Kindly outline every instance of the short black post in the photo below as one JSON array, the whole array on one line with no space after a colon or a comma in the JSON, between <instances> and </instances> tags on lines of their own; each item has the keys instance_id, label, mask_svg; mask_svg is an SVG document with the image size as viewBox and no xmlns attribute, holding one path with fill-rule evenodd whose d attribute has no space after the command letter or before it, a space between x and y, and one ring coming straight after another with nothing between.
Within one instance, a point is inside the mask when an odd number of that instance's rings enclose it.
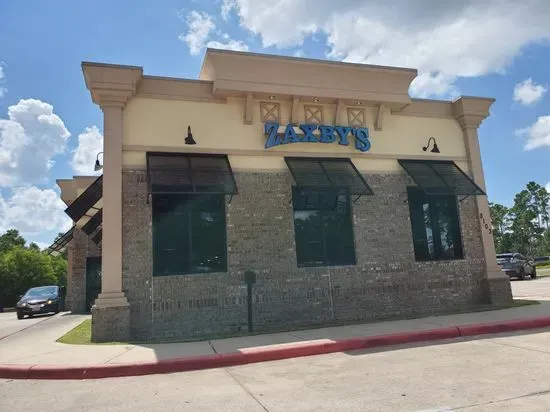
<instances>
[{"instance_id":1,"label":"short black post","mask_svg":"<svg viewBox=\"0 0 550 412\"><path fill-rule=\"evenodd\" d=\"M244 279L247 286L247 295L248 317L248 332L251 333L253 332L253 324L252 301L252 286L256 281L256 273L252 271L246 271L244 275Z\"/></svg>"}]
</instances>

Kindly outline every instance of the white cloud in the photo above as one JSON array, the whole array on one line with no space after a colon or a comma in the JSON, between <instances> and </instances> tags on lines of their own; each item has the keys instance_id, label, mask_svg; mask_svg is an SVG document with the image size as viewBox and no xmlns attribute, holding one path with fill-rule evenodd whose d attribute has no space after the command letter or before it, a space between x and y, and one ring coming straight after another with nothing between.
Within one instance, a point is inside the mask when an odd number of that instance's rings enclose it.
<instances>
[{"instance_id":1,"label":"white cloud","mask_svg":"<svg viewBox=\"0 0 550 412\"><path fill-rule=\"evenodd\" d=\"M34 99L22 100L8 108L8 120L0 119L0 186L12 186L43 182L47 180L45 176L48 171L54 164L53 157L64 152L70 134L60 117L53 112L53 105Z\"/></svg>"},{"instance_id":2,"label":"white cloud","mask_svg":"<svg viewBox=\"0 0 550 412\"><path fill-rule=\"evenodd\" d=\"M179 35L179 39L187 44L192 55L196 55L200 53L212 31L214 31L216 26L212 17L206 13L193 10L185 17L185 21L188 27L188 33Z\"/></svg>"},{"instance_id":3,"label":"white cloud","mask_svg":"<svg viewBox=\"0 0 550 412\"><path fill-rule=\"evenodd\" d=\"M255 34L260 36L264 47L298 47L306 37L320 33L325 34L329 57L352 62L411 67L419 70L420 75L428 76L419 79L411 90L415 94L424 96L455 93L453 83L460 77L471 77L503 72L525 45L550 39L550 7L547 0L468 0L457 2L434 0L372 0L341 0L337 2L329 0L273 0L268 4L252 0L233 0L224 3L226 10L235 9L240 19L241 26Z\"/></svg>"},{"instance_id":4,"label":"white cloud","mask_svg":"<svg viewBox=\"0 0 550 412\"><path fill-rule=\"evenodd\" d=\"M78 145L73 154L71 165L76 174L85 175L91 175L101 173L99 172L94 172L94 166L98 153L103 152L103 136L95 125L87 128L78 136Z\"/></svg>"},{"instance_id":5,"label":"white cloud","mask_svg":"<svg viewBox=\"0 0 550 412\"><path fill-rule=\"evenodd\" d=\"M60 198L58 194L52 189L43 189L33 186L26 186L15 188L9 198L4 198L0 192L0 233L4 233L6 230L14 228L20 231L24 237L31 237L35 236L41 232L54 231L63 232L68 230L72 224L71 220L64 212L66 206Z\"/></svg>"},{"instance_id":6,"label":"white cloud","mask_svg":"<svg viewBox=\"0 0 550 412\"><path fill-rule=\"evenodd\" d=\"M234 0L224 0L222 1L221 12L222 20L227 21L232 10L236 8L238 3Z\"/></svg>"},{"instance_id":7,"label":"white cloud","mask_svg":"<svg viewBox=\"0 0 550 412\"><path fill-rule=\"evenodd\" d=\"M531 105L541 100L543 96L548 90L548 86L533 83L532 78L529 78L521 82L517 83L514 89L514 101L519 102L524 105Z\"/></svg>"},{"instance_id":8,"label":"white cloud","mask_svg":"<svg viewBox=\"0 0 550 412\"><path fill-rule=\"evenodd\" d=\"M545 187L545 189L548 190L546 191L550 193L550 182L548 182Z\"/></svg>"},{"instance_id":9,"label":"white cloud","mask_svg":"<svg viewBox=\"0 0 550 412\"><path fill-rule=\"evenodd\" d=\"M5 64L1 61L0 62L0 98L4 97L7 92L7 89L8 88L4 87L5 79L5 72L4 68Z\"/></svg>"},{"instance_id":10,"label":"white cloud","mask_svg":"<svg viewBox=\"0 0 550 412\"><path fill-rule=\"evenodd\" d=\"M428 72L426 73L422 73L417 76L412 83L410 90L411 94L419 98L426 98L435 95L452 99L459 96L459 91L453 84L456 78L455 76L449 76L439 72Z\"/></svg>"},{"instance_id":11,"label":"white cloud","mask_svg":"<svg viewBox=\"0 0 550 412\"><path fill-rule=\"evenodd\" d=\"M247 44L239 40L234 40L226 33L220 31L216 31L216 25L213 17L206 13L193 10L183 18L189 30L184 34L180 34L179 39L187 44L191 55L198 55L205 47L243 51L248 51L249 49ZM222 14L225 12L222 4ZM226 14L224 18L228 18Z\"/></svg>"},{"instance_id":12,"label":"white cloud","mask_svg":"<svg viewBox=\"0 0 550 412\"><path fill-rule=\"evenodd\" d=\"M36 241L32 243L34 243L41 249L39 250L44 250L48 248L51 244L52 243L47 243L39 241ZM28 242L29 244L31 243L29 242Z\"/></svg>"},{"instance_id":13,"label":"white cloud","mask_svg":"<svg viewBox=\"0 0 550 412\"><path fill-rule=\"evenodd\" d=\"M531 150L547 146L550 147L550 115L548 116L541 116L530 126L516 131L516 135L526 138L526 143L524 147L525 150Z\"/></svg>"},{"instance_id":14,"label":"white cloud","mask_svg":"<svg viewBox=\"0 0 550 412\"><path fill-rule=\"evenodd\" d=\"M206 46L210 48L222 49L240 51L248 51L249 49L248 45L241 41L237 40L230 39L225 42L215 41L209 41Z\"/></svg>"}]
</instances>

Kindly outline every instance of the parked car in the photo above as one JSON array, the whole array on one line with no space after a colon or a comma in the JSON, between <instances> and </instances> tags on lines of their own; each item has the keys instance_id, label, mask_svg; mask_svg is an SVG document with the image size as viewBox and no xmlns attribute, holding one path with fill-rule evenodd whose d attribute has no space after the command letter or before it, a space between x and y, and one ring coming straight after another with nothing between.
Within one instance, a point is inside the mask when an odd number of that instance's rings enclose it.
<instances>
[{"instance_id":1,"label":"parked car","mask_svg":"<svg viewBox=\"0 0 550 412\"><path fill-rule=\"evenodd\" d=\"M61 305L61 297L60 288L55 285L49 286L35 287L28 290L25 294L21 296L16 306L17 318L22 320L26 314L30 317L37 314L54 313L59 313Z\"/></svg>"},{"instance_id":2,"label":"parked car","mask_svg":"<svg viewBox=\"0 0 550 412\"><path fill-rule=\"evenodd\" d=\"M501 267L504 272L510 277L516 277L520 280L522 280L528 275L533 279L537 277L535 263L519 253L503 253L501 254L497 254L497 262Z\"/></svg>"}]
</instances>

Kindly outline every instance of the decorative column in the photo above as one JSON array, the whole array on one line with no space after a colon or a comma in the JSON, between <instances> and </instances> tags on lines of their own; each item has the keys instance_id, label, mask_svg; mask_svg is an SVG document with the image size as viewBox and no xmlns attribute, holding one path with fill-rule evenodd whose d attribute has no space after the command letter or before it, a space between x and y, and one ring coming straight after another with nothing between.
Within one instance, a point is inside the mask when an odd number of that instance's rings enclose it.
<instances>
[{"instance_id":1,"label":"decorative column","mask_svg":"<svg viewBox=\"0 0 550 412\"><path fill-rule=\"evenodd\" d=\"M122 155L123 133L123 111L126 104L133 96L142 77L142 69L138 67L83 63L83 70L87 86L92 95L92 100L101 107L104 115L103 184L102 200L103 204L102 241L102 289L92 308L92 338L93 342L118 341L126 341L130 339L130 307L122 287Z\"/></svg>"},{"instance_id":2,"label":"decorative column","mask_svg":"<svg viewBox=\"0 0 550 412\"><path fill-rule=\"evenodd\" d=\"M453 113L462 128L472 178L480 188L486 192L485 182L477 130L482 121L489 115L489 109L495 99L468 97L461 97L453 103ZM494 241L492 233L492 224L487 196L476 196L476 202L484 252L487 277L487 290L491 303L497 305L506 305L512 301L512 296L509 278L501 269L497 263Z\"/></svg>"}]
</instances>

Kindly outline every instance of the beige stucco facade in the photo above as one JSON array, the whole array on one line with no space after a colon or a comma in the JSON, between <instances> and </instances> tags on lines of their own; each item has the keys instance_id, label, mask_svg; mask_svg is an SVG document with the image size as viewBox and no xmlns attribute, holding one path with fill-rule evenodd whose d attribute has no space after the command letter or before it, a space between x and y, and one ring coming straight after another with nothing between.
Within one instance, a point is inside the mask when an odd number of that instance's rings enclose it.
<instances>
[{"instance_id":1,"label":"beige stucco facade","mask_svg":"<svg viewBox=\"0 0 550 412\"><path fill-rule=\"evenodd\" d=\"M114 322L128 315L120 315L129 305L122 288L123 245L122 226L122 173L126 170L146 170L146 152L214 153L228 155L233 171L275 173L286 170L284 156L350 158L361 173L398 174L403 172L397 159L433 159L453 161L481 187L485 189L477 131L480 124L488 115L493 98L462 97L454 101L412 99L407 92L417 70L320 61L208 49L198 80L166 78L143 75L143 68L83 62L84 76L94 102L102 108L104 115L104 128L103 237L103 290L96 303L98 320L113 307L118 318L110 318ZM296 133L301 133L299 125L305 123L359 127L368 128L370 150L363 152L356 149L354 138L349 136L349 145L312 143L293 143L266 148L265 122L278 122L282 133L287 124L294 124ZM495 279L495 288L509 288L508 280L497 266L491 230L485 230L481 218L479 222L488 280ZM487 197L476 196L476 207L480 216L489 217ZM423 150L431 136L436 140L440 153ZM185 145L188 126L192 132L197 145Z\"/></svg>"}]
</instances>

